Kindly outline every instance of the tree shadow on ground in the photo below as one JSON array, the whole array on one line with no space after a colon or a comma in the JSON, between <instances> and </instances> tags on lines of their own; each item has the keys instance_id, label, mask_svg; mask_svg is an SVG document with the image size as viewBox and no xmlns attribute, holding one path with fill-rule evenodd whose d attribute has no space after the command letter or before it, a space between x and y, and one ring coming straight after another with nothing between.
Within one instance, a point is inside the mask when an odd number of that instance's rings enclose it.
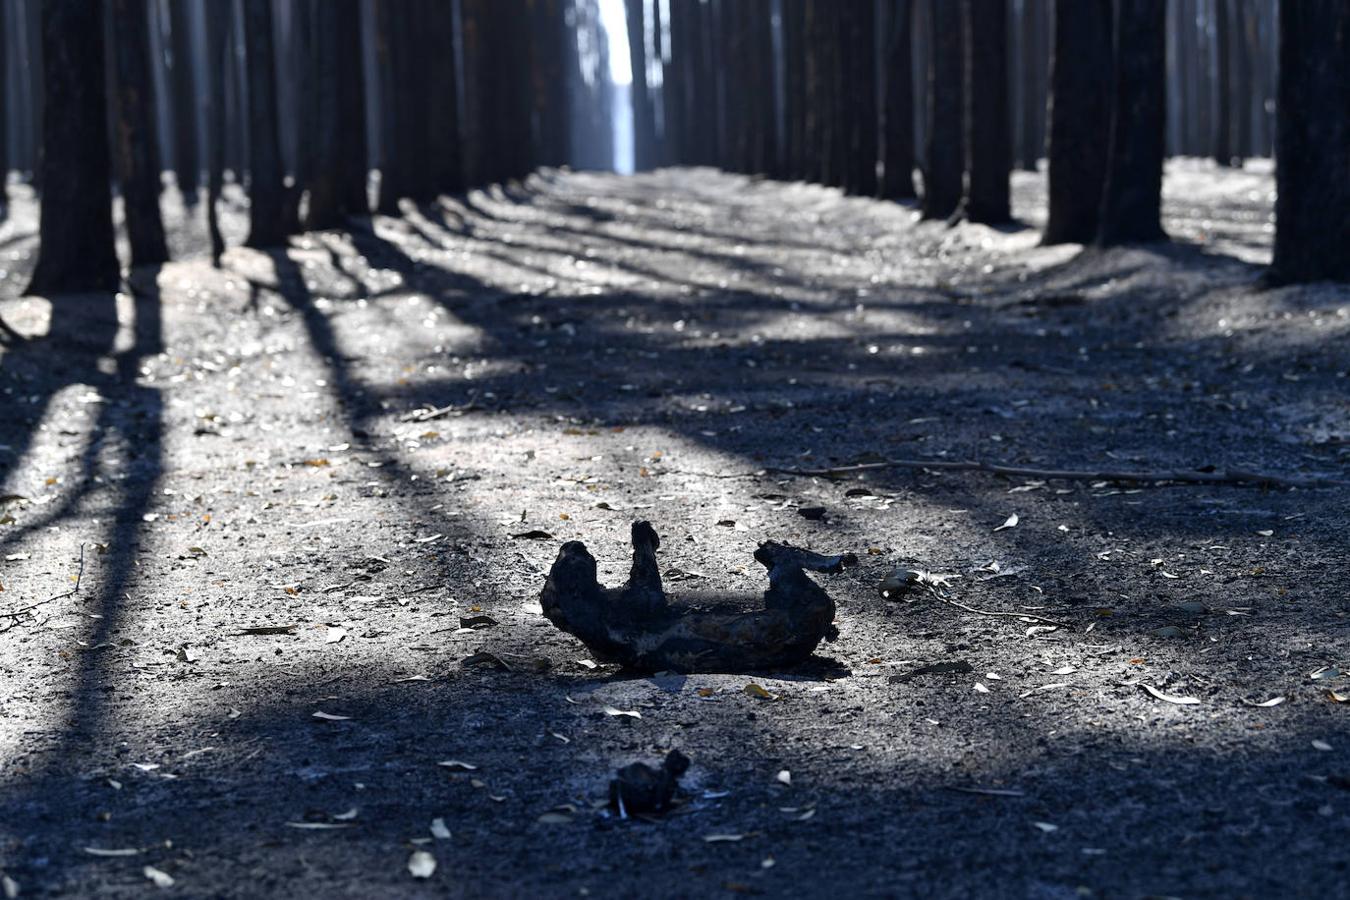
<instances>
[{"instance_id":1,"label":"tree shadow on ground","mask_svg":"<svg viewBox=\"0 0 1350 900\"><path fill-rule=\"evenodd\" d=\"M727 680L699 675L671 689L648 681L605 684L603 676L468 672L408 685L397 671L369 665L338 672L341 694L322 705L347 720L316 721L311 697L260 696L240 711L203 699L179 725L201 752L170 759L145 740L134 740L120 763L91 768L79 780L33 772L0 799L0 841L24 851L9 871L23 886L52 891L93 878L113 897L143 891L142 865L169 872L189 891L223 868L237 874L221 896L253 896L284 890L338 894L396 889L402 896L434 896L447 888L477 894L600 893L619 896L724 890L731 883L771 895L823 884L852 895L988 893L993 878L1009 896L1055 896L1081 888L1128 895L1277 894L1288 888L1285 868L1268 865L1268 850L1319 865L1299 867L1299 889L1335 895L1348 860L1325 842L1323 809L1343 796L1344 766L1309 744L1327 735L1278 710L1263 715L1279 737L1253 733L1239 753L1195 735L1196 710L1142 707L1159 726L1146 737L1109 727L1062 730L1062 708L1051 701L977 695L942 675L883 690L887 701L832 722L831 694L788 683L774 702L755 699ZM614 768L679 747L694 757L682 807L663 819L623 821L598 809ZM403 868L415 842L438 857L442 868L426 886L408 880ZM1104 715L1134 702L1135 689L1074 690L1074 703L1096 704ZM700 752L709 732L733 734L738 751L724 757ZM71 857L69 849L126 849L128 858ZM607 703L642 710L642 720L608 716ZM431 840L433 818L449 823L451 839Z\"/></svg>"}]
</instances>

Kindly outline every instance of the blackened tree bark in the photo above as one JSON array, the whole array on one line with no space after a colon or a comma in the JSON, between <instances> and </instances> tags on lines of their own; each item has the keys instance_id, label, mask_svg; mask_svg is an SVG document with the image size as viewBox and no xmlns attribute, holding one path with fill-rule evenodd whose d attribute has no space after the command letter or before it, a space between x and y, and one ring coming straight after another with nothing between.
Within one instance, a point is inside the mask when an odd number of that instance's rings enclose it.
<instances>
[{"instance_id":1,"label":"blackened tree bark","mask_svg":"<svg viewBox=\"0 0 1350 900\"><path fill-rule=\"evenodd\" d=\"M30 105L28 127L28 152L31 168L31 184L36 191L41 191L43 174L42 157L42 142L45 131L45 93L39 83L45 78L43 21L42 12L37 3L30 3L24 7L24 34L19 37L26 42L29 66Z\"/></svg>"},{"instance_id":2,"label":"blackened tree bark","mask_svg":"<svg viewBox=\"0 0 1350 900\"><path fill-rule=\"evenodd\" d=\"M633 116L634 158L635 171L643 171L651 168L655 137L654 109L647 82L647 62L645 44L645 33L644 0L625 0L625 16L632 73L631 92L631 103Z\"/></svg>"},{"instance_id":3,"label":"blackened tree bark","mask_svg":"<svg viewBox=\"0 0 1350 900\"><path fill-rule=\"evenodd\" d=\"M753 4L740 4L743 8L744 26L747 42L747 61L750 67L748 87L749 113L752 117L748 165L748 171L756 173L769 173L776 155L777 141L776 136L777 124L771 20L765 11ZM875 116L874 91L872 108Z\"/></svg>"},{"instance_id":4,"label":"blackened tree bark","mask_svg":"<svg viewBox=\"0 0 1350 900\"><path fill-rule=\"evenodd\" d=\"M317 4L314 10L310 46L312 75L318 86L315 98L315 130L312 136L313 177L310 182L305 224L310 231L341 227L345 222L340 176L341 141L339 80L339 69L343 66L353 66L353 61L339 59L339 23L343 4L328 0Z\"/></svg>"},{"instance_id":5,"label":"blackened tree bark","mask_svg":"<svg viewBox=\"0 0 1350 900\"><path fill-rule=\"evenodd\" d=\"M397 214L399 199L424 200L433 193L429 155L428 111L426 74L428 67L427 3L421 0L399 4L377 4L377 14L380 20L382 100L388 107L384 114L387 120L381 167L380 213Z\"/></svg>"},{"instance_id":6,"label":"blackened tree bark","mask_svg":"<svg viewBox=\"0 0 1350 900\"><path fill-rule=\"evenodd\" d=\"M564 50L565 42L576 39L567 26L563 0L528 0L530 51L530 96L534 126L532 167L565 165L567 161L570 124L567 112L567 91L568 71ZM655 161L661 160L659 152Z\"/></svg>"},{"instance_id":7,"label":"blackened tree bark","mask_svg":"<svg viewBox=\"0 0 1350 900\"><path fill-rule=\"evenodd\" d=\"M332 5L336 7L337 51L335 88L338 104L339 149L338 176L343 210L350 215L365 216L369 214L369 161L366 129L365 86L363 43L363 28L359 0L323 0L322 6Z\"/></svg>"},{"instance_id":8,"label":"blackened tree bark","mask_svg":"<svg viewBox=\"0 0 1350 900\"><path fill-rule=\"evenodd\" d=\"M227 49L232 28L232 0L208 0L204 7L208 82L207 132L207 219L213 265L219 269L225 248L224 239L219 226L218 202L221 196L225 163L226 117L226 89L230 70L227 64Z\"/></svg>"},{"instance_id":9,"label":"blackened tree bark","mask_svg":"<svg viewBox=\"0 0 1350 900\"><path fill-rule=\"evenodd\" d=\"M120 277L114 242L110 187L111 176L106 109L103 4L79 0L45 0L41 14L44 106L61 114L44 116L41 169L40 239L37 263L26 293L44 295L72 292L116 291Z\"/></svg>"},{"instance_id":10,"label":"blackened tree bark","mask_svg":"<svg viewBox=\"0 0 1350 900\"><path fill-rule=\"evenodd\" d=\"M391 4L377 3L372 6L374 17L373 30L378 88L379 184L376 212L386 215L399 215L400 177L397 170L401 163L402 150L398 145L399 135L397 125L398 87L395 58L399 51L396 45L398 32L397 15ZM469 1L465 0L466 16L471 15Z\"/></svg>"},{"instance_id":11,"label":"blackened tree bark","mask_svg":"<svg viewBox=\"0 0 1350 900\"><path fill-rule=\"evenodd\" d=\"M895 0L890 5L892 17L887 35L885 67L885 97L883 155L883 177L880 193L886 199L908 199L916 197L913 178L914 156L912 60L912 0Z\"/></svg>"},{"instance_id":12,"label":"blackened tree bark","mask_svg":"<svg viewBox=\"0 0 1350 900\"><path fill-rule=\"evenodd\" d=\"M244 28L247 57L250 185L250 229L245 245L252 248L267 248L285 246L286 234L283 212L285 193L279 144L271 0L243 0Z\"/></svg>"},{"instance_id":13,"label":"blackened tree bark","mask_svg":"<svg viewBox=\"0 0 1350 900\"><path fill-rule=\"evenodd\" d=\"M1232 109L1233 105L1231 51L1233 39L1228 0L1214 0L1214 19L1215 29L1214 38L1216 58L1214 93L1216 98L1216 116L1213 139L1213 155L1216 162L1223 167L1233 166L1234 158L1232 127Z\"/></svg>"},{"instance_id":14,"label":"blackened tree bark","mask_svg":"<svg viewBox=\"0 0 1350 900\"><path fill-rule=\"evenodd\" d=\"M458 96L458 81L456 69L454 7L448 3L433 3L428 10L427 33L430 40L428 134L429 156L427 163L431 169L432 187L435 191L454 194L462 192L466 186L462 159Z\"/></svg>"},{"instance_id":15,"label":"blackened tree bark","mask_svg":"<svg viewBox=\"0 0 1350 900\"><path fill-rule=\"evenodd\" d=\"M1114 85L1106 179L1097 242L1105 246L1167 239L1161 224L1161 192L1165 135L1165 24L1166 0L1118 0L1114 25Z\"/></svg>"},{"instance_id":16,"label":"blackened tree bark","mask_svg":"<svg viewBox=\"0 0 1350 900\"><path fill-rule=\"evenodd\" d=\"M1232 162L1234 166L1241 166L1243 156L1252 153L1252 104L1254 93L1254 86L1252 74L1252 55L1249 51L1248 32L1250 18L1246 9L1244 0L1234 0L1232 7L1233 58L1235 63L1233 91L1234 139Z\"/></svg>"},{"instance_id":17,"label":"blackened tree bark","mask_svg":"<svg viewBox=\"0 0 1350 900\"><path fill-rule=\"evenodd\" d=\"M1046 244L1093 242L1098 230L1110 132L1112 72L1112 0L1054 0L1048 154L1048 218L1042 240Z\"/></svg>"},{"instance_id":18,"label":"blackened tree bark","mask_svg":"<svg viewBox=\"0 0 1350 900\"><path fill-rule=\"evenodd\" d=\"M117 25L113 42L115 85L115 145L132 266L161 264L169 259L159 205L160 175L154 124L154 97L148 47L148 20L146 0L110 0L110 10Z\"/></svg>"},{"instance_id":19,"label":"blackened tree bark","mask_svg":"<svg viewBox=\"0 0 1350 900\"><path fill-rule=\"evenodd\" d=\"M0 109L0 221L7 215L7 184L10 167L10 158L8 152L8 130L9 108ZM8 43L7 16L4 11L0 9L0 101L8 97L8 66L3 58L10 50Z\"/></svg>"},{"instance_id":20,"label":"blackened tree bark","mask_svg":"<svg viewBox=\"0 0 1350 900\"><path fill-rule=\"evenodd\" d=\"M803 38L802 32L804 3L800 0L782 0L782 33L784 89L784 142L780 151L781 165L779 177L786 179L798 179L803 177L803 147L805 139L805 99L806 95Z\"/></svg>"},{"instance_id":21,"label":"blackened tree bark","mask_svg":"<svg viewBox=\"0 0 1350 900\"><path fill-rule=\"evenodd\" d=\"M191 49L192 45L189 15L186 3L180 1L168 3L171 45L172 71L170 80L173 109L174 167L178 185L187 204L196 204L200 182L196 127L197 101Z\"/></svg>"},{"instance_id":22,"label":"blackened tree bark","mask_svg":"<svg viewBox=\"0 0 1350 900\"><path fill-rule=\"evenodd\" d=\"M301 203L306 191L310 189L313 176L313 140L318 127L316 114L318 86L313 69L312 34L316 0L292 0L290 32L287 36L289 45L282 58L288 61L287 67L295 98L294 122L290 126L293 138L294 156L291 160L291 183L287 189L283 209L284 226L288 234L299 234L303 229L300 216Z\"/></svg>"},{"instance_id":23,"label":"blackened tree bark","mask_svg":"<svg viewBox=\"0 0 1350 900\"><path fill-rule=\"evenodd\" d=\"M929 121L921 214L924 219L947 219L956 211L963 193L964 148L963 143L963 25L960 4L946 0L929 0L933 34L928 75Z\"/></svg>"},{"instance_id":24,"label":"blackened tree bark","mask_svg":"<svg viewBox=\"0 0 1350 900\"><path fill-rule=\"evenodd\" d=\"M849 171L846 184L850 192L863 196L876 196L878 189L877 173L879 120L877 96L875 42L876 24L876 8L872 0L839 4L844 16L843 59L846 70L846 83ZM762 100L766 108L772 109L772 93Z\"/></svg>"},{"instance_id":25,"label":"blackened tree bark","mask_svg":"<svg viewBox=\"0 0 1350 900\"><path fill-rule=\"evenodd\" d=\"M1320 280L1350 280L1350 115L1350 5L1341 0L1302 0L1281 3L1279 10L1279 71L1276 137L1276 228L1273 263L1268 278L1274 283L1304 282Z\"/></svg>"},{"instance_id":26,"label":"blackened tree bark","mask_svg":"<svg viewBox=\"0 0 1350 900\"><path fill-rule=\"evenodd\" d=\"M1007 96L1007 0L962 0L962 11L964 16L966 97L965 114L966 184L961 209L956 215L977 223L1002 224L1011 220L1009 186L1011 155L1009 108Z\"/></svg>"},{"instance_id":27,"label":"blackened tree bark","mask_svg":"<svg viewBox=\"0 0 1350 900\"><path fill-rule=\"evenodd\" d=\"M669 147L667 138L669 133L669 110L666 90L668 73L666 69L669 53L669 43L668 22L663 22L661 1L657 0L652 5L652 25L654 55L648 66L660 71L662 82L659 96L661 100L659 106L652 100L654 125L652 155L653 167L669 165ZM542 62L548 58L543 55L533 55L534 67L537 76ZM658 96L657 92L649 84L649 99ZM530 0L535 3L550 2L556 4L559 0Z\"/></svg>"},{"instance_id":28,"label":"blackened tree bark","mask_svg":"<svg viewBox=\"0 0 1350 900\"><path fill-rule=\"evenodd\" d=\"M1046 64L1046 0L1023 0L1021 27L1021 102L1019 110L1021 141L1018 155L1021 168L1028 171L1036 171L1038 161L1044 150L1045 79L1043 74Z\"/></svg>"}]
</instances>

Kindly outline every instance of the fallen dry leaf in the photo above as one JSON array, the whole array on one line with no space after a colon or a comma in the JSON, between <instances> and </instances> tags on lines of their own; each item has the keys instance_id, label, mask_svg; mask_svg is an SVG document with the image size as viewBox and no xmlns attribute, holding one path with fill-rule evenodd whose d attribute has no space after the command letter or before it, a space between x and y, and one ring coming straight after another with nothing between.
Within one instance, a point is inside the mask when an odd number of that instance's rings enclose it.
<instances>
[{"instance_id":1,"label":"fallen dry leaf","mask_svg":"<svg viewBox=\"0 0 1350 900\"><path fill-rule=\"evenodd\" d=\"M161 870L151 866L145 866L143 869L144 876L152 882L159 888L168 888L173 886L175 882L172 876Z\"/></svg>"},{"instance_id":2,"label":"fallen dry leaf","mask_svg":"<svg viewBox=\"0 0 1350 900\"><path fill-rule=\"evenodd\" d=\"M1169 695L1148 684L1142 684L1139 686L1152 696L1162 701L1179 705L1197 705L1202 702L1197 698L1185 696Z\"/></svg>"}]
</instances>

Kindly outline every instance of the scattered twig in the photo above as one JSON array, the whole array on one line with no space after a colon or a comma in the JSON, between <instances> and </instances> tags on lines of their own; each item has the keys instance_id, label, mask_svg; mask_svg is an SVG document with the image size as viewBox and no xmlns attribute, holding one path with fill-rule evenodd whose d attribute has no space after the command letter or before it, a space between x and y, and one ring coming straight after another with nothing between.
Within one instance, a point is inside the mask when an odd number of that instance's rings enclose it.
<instances>
[{"instance_id":1,"label":"scattered twig","mask_svg":"<svg viewBox=\"0 0 1350 900\"><path fill-rule=\"evenodd\" d=\"M967 471L979 471L994 474L1051 480L1128 482L1133 483L1174 482L1197 484L1244 484L1310 488L1317 487L1350 486L1350 480L1326 476L1292 477L1235 469L1209 471L1169 469L1134 471L1050 469L1019 467L972 460L888 459L882 461L813 469L784 467L768 467L763 471L798 476L836 477L850 474L894 468ZM749 477L753 472L718 477Z\"/></svg>"},{"instance_id":2,"label":"scattered twig","mask_svg":"<svg viewBox=\"0 0 1350 900\"><path fill-rule=\"evenodd\" d=\"M934 592L933 597L943 603L963 610L975 614L993 617L1001 617L1032 620L1053 626L1072 630L1073 626L1065 622L1025 612L992 611L975 608L962 603L942 596Z\"/></svg>"},{"instance_id":3,"label":"scattered twig","mask_svg":"<svg viewBox=\"0 0 1350 900\"><path fill-rule=\"evenodd\" d=\"M473 401L464 405L451 404L442 407L417 409L410 412L401 417L401 421L421 423L451 416L460 416L470 412L484 409Z\"/></svg>"},{"instance_id":4,"label":"scattered twig","mask_svg":"<svg viewBox=\"0 0 1350 900\"><path fill-rule=\"evenodd\" d=\"M85 545L81 542L78 568L74 586L69 590L22 607L0 613L0 618L8 618L12 621L0 630L1 634L16 627L24 616L28 614L34 609L52 602L70 597L79 592L85 565Z\"/></svg>"},{"instance_id":5,"label":"scattered twig","mask_svg":"<svg viewBox=\"0 0 1350 900\"><path fill-rule=\"evenodd\" d=\"M994 611L976 608L955 600L949 592L948 577L925 575L920 572L920 576L908 583L922 589L930 597L939 602L973 614L1003 618L1010 618L1034 621L1055 627L1074 630L1070 623L1026 612Z\"/></svg>"}]
</instances>

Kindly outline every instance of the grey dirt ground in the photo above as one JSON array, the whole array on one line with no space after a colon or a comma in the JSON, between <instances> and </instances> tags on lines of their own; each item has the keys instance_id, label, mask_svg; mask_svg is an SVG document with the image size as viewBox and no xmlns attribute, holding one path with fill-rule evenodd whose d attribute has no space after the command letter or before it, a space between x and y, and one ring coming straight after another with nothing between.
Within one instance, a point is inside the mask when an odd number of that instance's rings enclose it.
<instances>
[{"instance_id":1,"label":"grey dirt ground","mask_svg":"<svg viewBox=\"0 0 1350 900\"><path fill-rule=\"evenodd\" d=\"M1035 230L916 224L912 208L694 169L634 177L551 172L342 233L307 235L282 254L233 249L216 271L200 256L200 226L171 209L181 262L132 276L129 294L44 301L16 297L34 255L32 202L19 199L0 233L4 321L31 340L6 344L0 366L0 887L16 897L645 896L1346 897L1350 789L1350 591L1346 574L1350 490L1124 484L892 468L840 479L765 472L906 457L1097 469L1238 468L1350 478L1350 288L1260 288L1270 238L1271 174L1177 163L1167 175L1167 224L1178 243L1109 253L1037 248ZM859 568L821 580L838 599L840 637L802 671L635 678L588 662L586 649L542 619L536 597L560 542L585 540L611 583L625 576L628 525L639 517L655 523L672 589L751 596L764 586L750 552L764 538L862 556ZM677 748L693 759L680 808L659 820L623 820L601 809L612 770ZM877 583L899 565L952 576L951 594L968 607L1061 619L1067 628L879 597ZM1018 175L1017 210L1034 227L1044 189L1038 176ZM970 671L890 679L926 665L965 662ZM499 624L466 630L459 620L478 614Z\"/></svg>"}]
</instances>

